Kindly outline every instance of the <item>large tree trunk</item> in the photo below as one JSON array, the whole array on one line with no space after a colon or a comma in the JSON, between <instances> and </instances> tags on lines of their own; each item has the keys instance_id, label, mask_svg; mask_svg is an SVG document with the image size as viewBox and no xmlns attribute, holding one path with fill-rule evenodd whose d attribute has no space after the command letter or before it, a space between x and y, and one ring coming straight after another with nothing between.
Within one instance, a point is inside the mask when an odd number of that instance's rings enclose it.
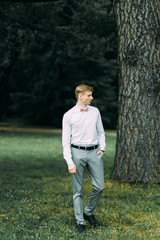
<instances>
[{"instance_id":1,"label":"large tree trunk","mask_svg":"<svg viewBox=\"0 0 160 240\"><path fill-rule=\"evenodd\" d=\"M156 183L160 182L160 0L113 0L113 7L117 23L119 50L119 65L120 69L119 73L119 99L118 103L119 107L118 128L117 136L116 153L113 169L111 174L111 178L129 182L147 182Z\"/></svg>"}]
</instances>

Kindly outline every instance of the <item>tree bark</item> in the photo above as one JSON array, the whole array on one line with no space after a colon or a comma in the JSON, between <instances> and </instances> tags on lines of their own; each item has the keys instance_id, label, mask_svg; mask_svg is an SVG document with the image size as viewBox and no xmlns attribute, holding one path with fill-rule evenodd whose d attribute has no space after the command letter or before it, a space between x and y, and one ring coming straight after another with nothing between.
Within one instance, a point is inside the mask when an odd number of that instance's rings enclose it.
<instances>
[{"instance_id":1,"label":"tree bark","mask_svg":"<svg viewBox=\"0 0 160 240\"><path fill-rule=\"evenodd\" d=\"M118 106L119 110L117 136L116 152L111 178L129 182L158 183L160 182L160 0L113 0L113 7L117 24L119 50L118 54L119 68L119 93Z\"/></svg>"}]
</instances>

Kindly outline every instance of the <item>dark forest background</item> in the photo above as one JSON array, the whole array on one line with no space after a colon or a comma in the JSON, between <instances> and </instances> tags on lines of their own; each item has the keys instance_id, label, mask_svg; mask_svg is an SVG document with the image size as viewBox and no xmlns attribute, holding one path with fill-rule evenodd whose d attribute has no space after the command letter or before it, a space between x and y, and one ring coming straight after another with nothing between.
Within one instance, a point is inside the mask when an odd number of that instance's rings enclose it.
<instances>
[{"instance_id":1,"label":"dark forest background","mask_svg":"<svg viewBox=\"0 0 160 240\"><path fill-rule=\"evenodd\" d=\"M112 9L112 5L110 0L99 1L95 0L58 0L50 2L0 2L0 62L0 121L7 121L11 119L19 119L27 124L60 128L63 114L76 103L74 92L75 87L81 83L85 83L93 86L95 90L93 96L94 98L93 105L98 107L101 113L105 129L112 129L116 128L117 114L118 76L117 53L117 46L116 25Z\"/></svg>"}]
</instances>

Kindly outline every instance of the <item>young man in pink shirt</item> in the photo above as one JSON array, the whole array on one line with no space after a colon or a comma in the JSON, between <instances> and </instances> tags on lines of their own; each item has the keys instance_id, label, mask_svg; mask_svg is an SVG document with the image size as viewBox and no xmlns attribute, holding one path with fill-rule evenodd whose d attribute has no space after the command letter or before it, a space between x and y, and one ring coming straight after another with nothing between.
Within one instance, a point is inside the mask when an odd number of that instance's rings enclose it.
<instances>
[{"instance_id":1,"label":"young man in pink shirt","mask_svg":"<svg viewBox=\"0 0 160 240\"><path fill-rule=\"evenodd\" d=\"M75 90L75 94L77 99L77 104L63 115L63 131L62 138L63 152L64 158L68 165L68 170L72 175L73 197L75 216L78 230L79 234L85 231L85 220L89 220L87 221L95 227L100 225L98 221L93 214L101 194L104 188L104 176L103 161L102 157L105 153L105 134L99 110L95 107L91 106L90 105L93 99L92 93L93 91L93 87L84 84L80 84ZM86 167L91 177L91 181L93 188L92 192L91 192L88 204L83 213L83 181L84 171Z\"/></svg>"}]
</instances>

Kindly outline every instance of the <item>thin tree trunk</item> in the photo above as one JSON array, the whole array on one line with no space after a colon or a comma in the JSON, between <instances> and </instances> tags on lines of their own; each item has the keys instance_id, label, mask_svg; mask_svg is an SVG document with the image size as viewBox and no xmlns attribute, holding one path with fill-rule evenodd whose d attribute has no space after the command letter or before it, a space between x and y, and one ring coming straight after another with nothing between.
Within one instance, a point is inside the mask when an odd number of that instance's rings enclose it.
<instances>
[{"instance_id":1,"label":"thin tree trunk","mask_svg":"<svg viewBox=\"0 0 160 240\"><path fill-rule=\"evenodd\" d=\"M119 65L120 69L119 74L119 109L118 126L116 152L113 169L111 174L111 178L129 182L149 182L156 183L160 182L160 0L120 0L118 1L113 1L113 7L117 23L119 50Z\"/></svg>"}]
</instances>

